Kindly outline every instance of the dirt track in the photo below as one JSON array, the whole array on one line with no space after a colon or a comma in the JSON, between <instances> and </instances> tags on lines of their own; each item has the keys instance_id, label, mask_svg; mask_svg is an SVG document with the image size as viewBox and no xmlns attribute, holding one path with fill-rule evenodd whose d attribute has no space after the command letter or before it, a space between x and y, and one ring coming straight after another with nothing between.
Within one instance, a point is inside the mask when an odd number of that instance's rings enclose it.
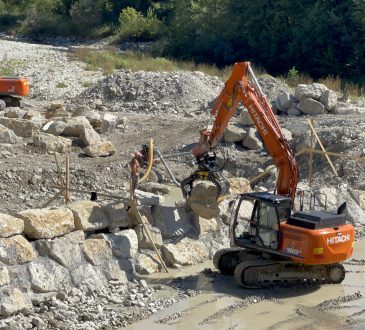
<instances>
[{"instance_id":1,"label":"dirt track","mask_svg":"<svg viewBox=\"0 0 365 330\"><path fill-rule=\"evenodd\" d=\"M260 290L247 290L239 288L231 277L218 274L215 270L210 275L208 271L202 272L205 268L212 267L211 262L189 267L163 275L156 274L147 278L150 283L171 283L186 289L192 289L200 291L198 295L179 302L162 311L155 314L148 319L127 327L132 330L157 329L214 329L218 330L239 329L348 329L364 329L365 325L365 274L365 239L356 243L355 251L352 259L345 264L347 275L342 285L324 285L320 287L308 287L280 288ZM173 291L165 293L173 295Z\"/></svg>"}]
</instances>

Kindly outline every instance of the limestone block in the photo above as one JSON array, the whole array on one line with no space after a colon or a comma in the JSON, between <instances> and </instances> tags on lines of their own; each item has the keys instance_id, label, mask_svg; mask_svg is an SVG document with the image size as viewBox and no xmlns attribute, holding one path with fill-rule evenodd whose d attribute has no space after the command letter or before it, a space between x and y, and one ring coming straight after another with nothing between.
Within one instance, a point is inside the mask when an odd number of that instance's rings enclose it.
<instances>
[{"instance_id":1,"label":"limestone block","mask_svg":"<svg viewBox=\"0 0 365 330\"><path fill-rule=\"evenodd\" d=\"M12 130L2 125L0 125L0 143L3 144L14 144L18 142L19 140L19 139Z\"/></svg>"},{"instance_id":2,"label":"limestone block","mask_svg":"<svg viewBox=\"0 0 365 330\"><path fill-rule=\"evenodd\" d=\"M106 113L103 117L102 120L101 124L100 131L101 134L108 133L112 132L116 127L118 121L118 117L114 115Z\"/></svg>"},{"instance_id":3,"label":"limestone block","mask_svg":"<svg viewBox=\"0 0 365 330\"><path fill-rule=\"evenodd\" d=\"M70 272L71 278L74 285L84 290L91 290L93 291L100 290L107 282L106 278L98 268L88 263L84 263L79 266Z\"/></svg>"},{"instance_id":4,"label":"limestone block","mask_svg":"<svg viewBox=\"0 0 365 330\"><path fill-rule=\"evenodd\" d=\"M320 99L320 102L324 105L327 110L332 111L336 106L338 101L338 97L337 93L331 90L328 90L324 91Z\"/></svg>"},{"instance_id":5,"label":"limestone block","mask_svg":"<svg viewBox=\"0 0 365 330\"><path fill-rule=\"evenodd\" d=\"M87 146L97 145L101 142L99 134L92 128L90 129L84 129L81 133L80 138L84 145Z\"/></svg>"},{"instance_id":6,"label":"limestone block","mask_svg":"<svg viewBox=\"0 0 365 330\"><path fill-rule=\"evenodd\" d=\"M69 205L69 209L72 211L75 223L75 227L77 230L90 231L106 228L110 225L107 217L102 206L98 203L93 201L87 200L83 201L76 202Z\"/></svg>"},{"instance_id":7,"label":"limestone block","mask_svg":"<svg viewBox=\"0 0 365 330\"><path fill-rule=\"evenodd\" d=\"M97 266L102 264L107 261L109 261L113 259L113 254L110 245L111 244L104 239L87 239L81 247L82 250L84 254L86 260L90 262L92 265Z\"/></svg>"},{"instance_id":8,"label":"limestone block","mask_svg":"<svg viewBox=\"0 0 365 330\"><path fill-rule=\"evenodd\" d=\"M24 228L24 224L23 220L7 214L0 213L0 238L4 238L20 234L23 232Z\"/></svg>"},{"instance_id":9,"label":"limestone block","mask_svg":"<svg viewBox=\"0 0 365 330\"><path fill-rule=\"evenodd\" d=\"M92 129L92 127L89 122L86 118L85 116L76 116L78 117L73 117L67 120L65 129L64 130L62 134L63 135L65 136L80 137L84 130L87 129Z\"/></svg>"},{"instance_id":10,"label":"limestone block","mask_svg":"<svg viewBox=\"0 0 365 330\"><path fill-rule=\"evenodd\" d=\"M59 153L63 153L70 150L72 143L71 139L67 139L62 137L44 133L38 133L33 136L33 142L34 146L39 147L48 151L58 152Z\"/></svg>"},{"instance_id":11,"label":"limestone block","mask_svg":"<svg viewBox=\"0 0 365 330\"><path fill-rule=\"evenodd\" d=\"M10 283L10 278L8 270L6 266L1 266L0 264L0 287L1 287Z\"/></svg>"},{"instance_id":12,"label":"limestone block","mask_svg":"<svg viewBox=\"0 0 365 330\"><path fill-rule=\"evenodd\" d=\"M209 257L209 252L205 245L198 241L186 237L180 241L176 244L167 244L162 247L163 254L164 258L169 265L175 265L173 264L184 265L192 265L206 261Z\"/></svg>"},{"instance_id":13,"label":"limestone block","mask_svg":"<svg viewBox=\"0 0 365 330\"><path fill-rule=\"evenodd\" d=\"M257 133L256 129L250 127L243 141L242 142L242 146L248 148L252 150L257 150L262 148L263 146L258 133Z\"/></svg>"},{"instance_id":14,"label":"limestone block","mask_svg":"<svg viewBox=\"0 0 365 330\"><path fill-rule=\"evenodd\" d=\"M38 128L38 124L34 122L29 120L17 119L2 117L0 117L0 124L10 129L19 137L30 137L33 135L33 131Z\"/></svg>"},{"instance_id":15,"label":"limestone block","mask_svg":"<svg viewBox=\"0 0 365 330\"><path fill-rule=\"evenodd\" d=\"M75 228L74 219L72 212L68 208L62 207L56 207L52 208L36 209L31 209L19 212L17 216L24 220L24 234L28 237L36 239L51 238L64 235L70 232Z\"/></svg>"},{"instance_id":16,"label":"limestone block","mask_svg":"<svg viewBox=\"0 0 365 330\"><path fill-rule=\"evenodd\" d=\"M138 240L137 235L135 231L131 229L127 230L124 230L115 234L110 234L106 235L108 239L111 244L113 253L117 257L129 258L133 258L136 256L138 248Z\"/></svg>"},{"instance_id":17,"label":"limestone block","mask_svg":"<svg viewBox=\"0 0 365 330\"><path fill-rule=\"evenodd\" d=\"M243 127L237 124L229 124L226 129L224 133L224 138L226 142L235 142L242 141L246 135L246 131L243 128Z\"/></svg>"},{"instance_id":18,"label":"limestone block","mask_svg":"<svg viewBox=\"0 0 365 330\"><path fill-rule=\"evenodd\" d=\"M6 288L0 291L0 315L4 317L8 317L14 314L19 313L29 314L33 309L32 304L30 300L22 291L17 288Z\"/></svg>"},{"instance_id":19,"label":"limestone block","mask_svg":"<svg viewBox=\"0 0 365 330\"><path fill-rule=\"evenodd\" d=\"M317 83L314 83L310 85L300 84L298 85L295 91L294 96L298 101L301 101L307 98L311 98L317 100L319 100L322 94L328 89L325 85Z\"/></svg>"},{"instance_id":20,"label":"limestone block","mask_svg":"<svg viewBox=\"0 0 365 330\"><path fill-rule=\"evenodd\" d=\"M299 102L298 107L299 110L306 114L310 115L314 115L323 114L326 112L325 109L324 105L318 101L314 100L315 99L306 98Z\"/></svg>"},{"instance_id":21,"label":"limestone block","mask_svg":"<svg viewBox=\"0 0 365 330\"><path fill-rule=\"evenodd\" d=\"M217 193L218 195L217 187L212 183L208 181L197 181L195 185L192 190L190 200L190 206L193 211L204 218L209 219L219 216L219 204L217 200Z\"/></svg>"},{"instance_id":22,"label":"limestone block","mask_svg":"<svg viewBox=\"0 0 365 330\"><path fill-rule=\"evenodd\" d=\"M153 245L148 237L147 233L146 233L146 227L156 247L159 248L163 245L162 235L161 234L161 230L148 224L146 223L148 223L147 219L144 217L144 223L147 225L144 229L143 225L139 225L135 228L134 229L136 232L138 240L138 246L141 250L142 249L144 248L153 250Z\"/></svg>"},{"instance_id":23,"label":"limestone block","mask_svg":"<svg viewBox=\"0 0 365 330\"><path fill-rule=\"evenodd\" d=\"M142 254L142 253L138 255L136 262L136 271L140 274L141 274L145 275L154 273L159 272L162 268L157 256L155 253L150 253L153 255Z\"/></svg>"},{"instance_id":24,"label":"limestone block","mask_svg":"<svg viewBox=\"0 0 365 330\"><path fill-rule=\"evenodd\" d=\"M115 154L115 148L112 143L113 142L107 141L105 142L101 142L88 146L85 148L83 150L86 155L87 156L92 158L99 157L107 157Z\"/></svg>"},{"instance_id":25,"label":"limestone block","mask_svg":"<svg viewBox=\"0 0 365 330\"><path fill-rule=\"evenodd\" d=\"M154 226L161 230L162 235L165 237L179 237L185 235L193 229L192 222L193 214L186 212L185 208L180 207L178 208L167 206L157 205L152 208L152 213L154 220Z\"/></svg>"},{"instance_id":26,"label":"limestone block","mask_svg":"<svg viewBox=\"0 0 365 330\"><path fill-rule=\"evenodd\" d=\"M67 125L65 122L58 120L54 121L52 121L48 123L43 127L43 132L57 136L58 136L62 134Z\"/></svg>"},{"instance_id":27,"label":"limestone block","mask_svg":"<svg viewBox=\"0 0 365 330\"><path fill-rule=\"evenodd\" d=\"M8 265L21 264L29 262L33 260L36 256L32 246L24 237L20 235L16 235L8 238L0 238L0 261Z\"/></svg>"},{"instance_id":28,"label":"limestone block","mask_svg":"<svg viewBox=\"0 0 365 330\"><path fill-rule=\"evenodd\" d=\"M68 270L51 259L41 257L36 260L28 265L28 269L30 276L32 290L38 293L42 293L58 291L60 289L61 285L70 284L69 274Z\"/></svg>"}]
</instances>

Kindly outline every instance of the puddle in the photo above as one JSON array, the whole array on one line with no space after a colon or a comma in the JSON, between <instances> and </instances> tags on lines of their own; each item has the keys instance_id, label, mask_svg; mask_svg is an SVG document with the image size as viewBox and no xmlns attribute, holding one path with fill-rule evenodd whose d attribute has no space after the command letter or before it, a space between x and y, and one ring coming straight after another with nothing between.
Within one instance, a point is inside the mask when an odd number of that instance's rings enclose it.
<instances>
[{"instance_id":1,"label":"puddle","mask_svg":"<svg viewBox=\"0 0 365 330\"><path fill-rule=\"evenodd\" d=\"M172 270L168 273L153 274L145 277L149 283L169 284L174 283L185 289L192 289L202 291L198 295L176 303L164 310L156 313L149 318L132 325L127 328L133 330L160 329L206 329L221 330L246 329L289 330L302 328L307 329L333 329L346 328L363 329L365 324L365 298L343 299L343 297L354 294L358 292L365 297L365 240L355 242L355 249L353 257L345 266L348 272L344 281L341 285L328 285L306 288L301 287L289 288L277 288L269 290L247 290L240 288L230 276L224 276L214 272L209 275L204 275L201 271L208 267L214 270L211 261L189 267L184 267L178 270ZM332 299L334 303L327 309L320 311L319 304Z\"/></svg>"}]
</instances>

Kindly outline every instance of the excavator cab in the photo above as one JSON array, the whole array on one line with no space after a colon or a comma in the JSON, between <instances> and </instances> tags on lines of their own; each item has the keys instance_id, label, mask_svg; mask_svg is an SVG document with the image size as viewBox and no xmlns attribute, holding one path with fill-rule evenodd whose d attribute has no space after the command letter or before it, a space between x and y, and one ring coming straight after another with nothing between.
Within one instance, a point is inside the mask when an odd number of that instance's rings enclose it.
<instances>
[{"instance_id":1,"label":"excavator cab","mask_svg":"<svg viewBox=\"0 0 365 330\"><path fill-rule=\"evenodd\" d=\"M254 192L240 195L235 212L231 229L235 246L246 247L251 247L254 245L263 249L278 250L280 245L280 222L289 220L291 213L291 198L278 195L275 195L264 192Z\"/></svg>"}]
</instances>

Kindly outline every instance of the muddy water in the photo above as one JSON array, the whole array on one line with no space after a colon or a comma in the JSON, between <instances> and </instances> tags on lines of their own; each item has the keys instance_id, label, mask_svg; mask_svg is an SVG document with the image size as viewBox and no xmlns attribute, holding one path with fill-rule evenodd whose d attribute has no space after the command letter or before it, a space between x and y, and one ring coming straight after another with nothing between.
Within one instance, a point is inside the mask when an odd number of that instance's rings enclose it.
<instances>
[{"instance_id":1,"label":"muddy water","mask_svg":"<svg viewBox=\"0 0 365 330\"><path fill-rule=\"evenodd\" d=\"M161 329L211 329L215 330L248 329L282 329L286 330L297 329L365 329L365 297L365 272L365 239L356 243L353 258L345 264L347 275L342 285L324 285L320 287L307 287L277 288L269 290L246 290L239 287L230 276L224 276L214 272L205 276L201 271L205 268L213 268L210 262L178 270L174 270L167 274L155 274L147 277L148 282L166 284L173 282L186 289L201 290L200 294L174 304L168 308L153 315L149 318L128 327L128 329L138 330ZM173 291L164 291L168 295L173 295Z\"/></svg>"}]
</instances>

